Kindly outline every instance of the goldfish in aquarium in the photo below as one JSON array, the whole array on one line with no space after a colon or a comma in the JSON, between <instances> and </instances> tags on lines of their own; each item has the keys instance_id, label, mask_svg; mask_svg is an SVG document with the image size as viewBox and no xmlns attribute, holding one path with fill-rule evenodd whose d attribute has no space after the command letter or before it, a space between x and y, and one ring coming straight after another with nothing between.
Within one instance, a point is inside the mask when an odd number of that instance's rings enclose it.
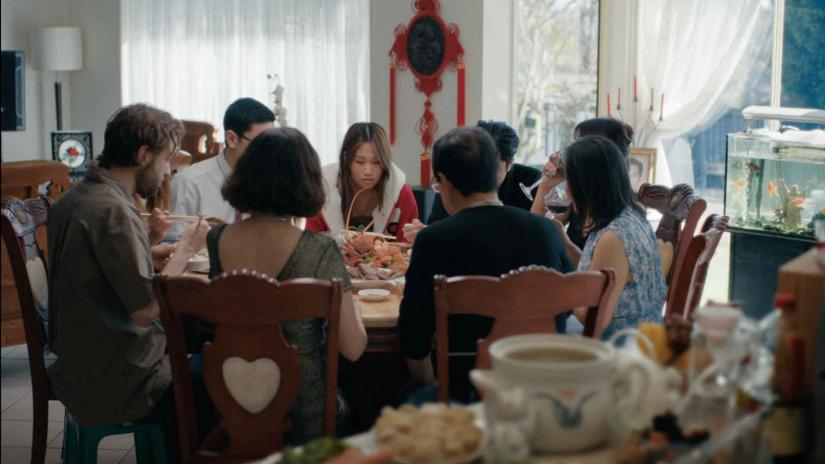
<instances>
[{"instance_id":1,"label":"goldfish in aquarium","mask_svg":"<svg viewBox=\"0 0 825 464\"><path fill-rule=\"evenodd\" d=\"M767 186L767 192L770 197L774 197L777 195L778 191L778 185L772 181L768 181Z\"/></svg>"}]
</instances>

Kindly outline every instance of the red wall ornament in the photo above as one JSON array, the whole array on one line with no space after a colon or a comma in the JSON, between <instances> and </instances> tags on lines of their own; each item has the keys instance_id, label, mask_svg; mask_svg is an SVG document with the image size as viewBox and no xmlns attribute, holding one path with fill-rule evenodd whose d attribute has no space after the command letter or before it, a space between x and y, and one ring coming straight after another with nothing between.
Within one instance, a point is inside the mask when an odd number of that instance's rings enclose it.
<instances>
[{"instance_id":1,"label":"red wall ornament","mask_svg":"<svg viewBox=\"0 0 825 464\"><path fill-rule=\"evenodd\" d=\"M459 41L459 27L453 23L446 24L439 15L440 5L439 0L414 0L414 6L416 13L407 25L399 24L395 30L395 40L389 52L390 60L390 142L394 144L396 135L395 106L396 69L402 70L408 69L414 74L416 90L425 94L424 112L417 122L416 131L420 136L424 151L421 155L421 184L425 187L430 186L430 152L435 134L438 128L438 122L431 108L431 95L442 88L441 75L445 69L455 70L457 74L457 126L463 126L465 122L465 66L463 62L463 48Z\"/></svg>"}]
</instances>

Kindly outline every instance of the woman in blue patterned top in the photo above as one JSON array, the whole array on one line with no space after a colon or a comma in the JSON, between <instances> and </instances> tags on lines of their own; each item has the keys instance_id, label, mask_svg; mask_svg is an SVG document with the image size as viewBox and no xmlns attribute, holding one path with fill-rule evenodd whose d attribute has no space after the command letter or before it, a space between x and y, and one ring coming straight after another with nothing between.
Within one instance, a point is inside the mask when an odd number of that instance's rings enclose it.
<instances>
[{"instance_id":1,"label":"woman in blue patterned top","mask_svg":"<svg viewBox=\"0 0 825 464\"><path fill-rule=\"evenodd\" d=\"M583 228L588 237L583 250L578 249L568 238L566 246L568 253L581 271L611 268L615 270L616 284L609 298L607 324L600 336L605 340L620 329L638 326L643 321L662 321L662 310L667 290L657 242L653 231L645 217L644 211L631 192L626 162L616 145L608 139L597 136L587 136L576 141L566 149L564 156L568 193L576 213L583 218ZM574 312L579 320L584 321L584 307ZM598 334L602 327L597 327Z\"/></svg>"}]
</instances>

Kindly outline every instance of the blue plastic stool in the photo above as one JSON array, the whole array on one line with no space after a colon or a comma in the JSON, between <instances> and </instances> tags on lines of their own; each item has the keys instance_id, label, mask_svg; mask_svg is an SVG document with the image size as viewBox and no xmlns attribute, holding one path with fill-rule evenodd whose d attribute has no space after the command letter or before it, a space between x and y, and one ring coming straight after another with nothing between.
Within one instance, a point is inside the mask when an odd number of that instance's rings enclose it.
<instances>
[{"instance_id":1,"label":"blue plastic stool","mask_svg":"<svg viewBox=\"0 0 825 464\"><path fill-rule=\"evenodd\" d=\"M67 414L65 433L65 464L97 464L97 453L99 442L106 436L134 433L134 438L137 462L141 464L167 464L167 452L165 440L164 421L163 417L155 415L134 422L115 425L91 426L79 426L70 414Z\"/></svg>"}]
</instances>

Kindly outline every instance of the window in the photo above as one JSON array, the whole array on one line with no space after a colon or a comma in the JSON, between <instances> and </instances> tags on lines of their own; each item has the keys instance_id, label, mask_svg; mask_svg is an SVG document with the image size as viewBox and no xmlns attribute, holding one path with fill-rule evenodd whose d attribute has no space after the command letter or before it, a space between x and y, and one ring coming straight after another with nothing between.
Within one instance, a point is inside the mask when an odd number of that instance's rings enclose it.
<instances>
[{"instance_id":1,"label":"window","mask_svg":"<svg viewBox=\"0 0 825 464\"><path fill-rule=\"evenodd\" d=\"M250 96L272 107L275 83L266 76L278 74L285 91L283 98L289 125L304 131L324 163L335 161L345 132L349 124L368 119L369 73L369 0L299 0L269 1L219 0L150 2L139 0L121 0L121 42L122 90L124 103L147 102L165 109L181 119L205 121L221 128L225 108L237 98Z\"/></svg>"},{"instance_id":2,"label":"window","mask_svg":"<svg viewBox=\"0 0 825 464\"><path fill-rule=\"evenodd\" d=\"M573 129L578 122L592 117L596 114L598 66L599 0L516 0L514 93L515 119L521 141L517 161L527 164L543 164L546 155L571 143Z\"/></svg>"}]
</instances>

